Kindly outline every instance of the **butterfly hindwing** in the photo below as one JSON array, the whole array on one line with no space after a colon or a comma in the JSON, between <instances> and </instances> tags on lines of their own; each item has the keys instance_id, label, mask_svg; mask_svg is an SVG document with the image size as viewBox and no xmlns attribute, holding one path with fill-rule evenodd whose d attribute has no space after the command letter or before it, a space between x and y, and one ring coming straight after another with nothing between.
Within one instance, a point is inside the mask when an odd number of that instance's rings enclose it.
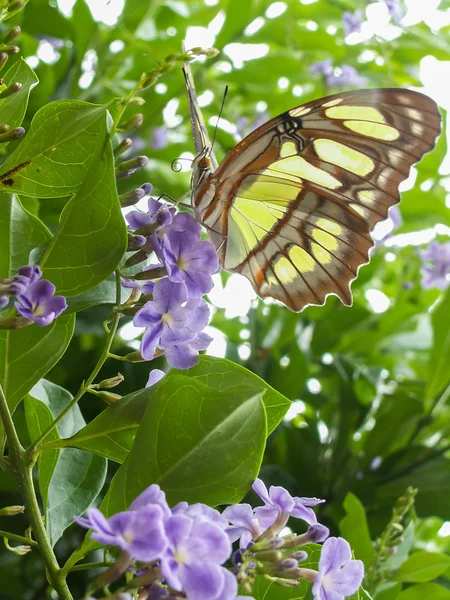
<instances>
[{"instance_id":1,"label":"butterfly hindwing","mask_svg":"<svg viewBox=\"0 0 450 600\"><path fill-rule=\"evenodd\" d=\"M373 243L370 233L376 223L386 218L390 207L399 202L398 184L408 177L410 167L433 147L440 128L440 114L434 102L424 95L407 90L364 90L338 94L297 107L273 119L249 135L234 148L208 180L194 192L194 203L198 217L213 234L224 268L248 276L259 296L276 298L297 312L309 304L322 305L328 294L335 294L346 304L351 304L350 282L356 277L359 266L368 262Z\"/></svg>"}]
</instances>

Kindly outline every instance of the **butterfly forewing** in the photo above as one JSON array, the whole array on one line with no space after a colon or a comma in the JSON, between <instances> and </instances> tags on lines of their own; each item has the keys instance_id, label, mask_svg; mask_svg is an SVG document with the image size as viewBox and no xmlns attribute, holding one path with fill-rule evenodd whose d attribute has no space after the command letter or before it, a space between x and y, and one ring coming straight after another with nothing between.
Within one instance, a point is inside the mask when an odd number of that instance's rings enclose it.
<instances>
[{"instance_id":1,"label":"butterfly forewing","mask_svg":"<svg viewBox=\"0 0 450 600\"><path fill-rule=\"evenodd\" d=\"M367 263L373 242L370 233L376 223L386 218L390 207L399 202L399 183L408 177L410 167L433 147L440 130L440 114L436 105L429 97L409 90L387 89L359 91L338 94L297 107L273 119L249 135L232 150L212 176L193 192L193 201L197 216L212 234L224 268L248 276L259 296L276 298L297 312L309 304L322 305L328 294L335 294L347 305L352 304L350 285L361 265Z\"/></svg>"}]
</instances>

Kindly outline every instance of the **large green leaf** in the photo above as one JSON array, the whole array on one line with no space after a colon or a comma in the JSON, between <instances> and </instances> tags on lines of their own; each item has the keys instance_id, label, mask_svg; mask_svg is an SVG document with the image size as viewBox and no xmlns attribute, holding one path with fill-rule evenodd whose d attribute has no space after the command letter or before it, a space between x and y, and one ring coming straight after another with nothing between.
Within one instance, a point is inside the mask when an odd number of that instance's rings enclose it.
<instances>
[{"instance_id":1,"label":"large green leaf","mask_svg":"<svg viewBox=\"0 0 450 600\"><path fill-rule=\"evenodd\" d=\"M40 261L45 276L55 284L58 292L68 296L78 295L105 280L117 266L126 251L127 239L126 226L121 211L115 183L114 164L110 143L97 147L97 153L91 161L89 169L76 195L67 203L62 212L60 224L52 240L46 249ZM106 114L101 115L106 132Z\"/></svg>"},{"instance_id":2,"label":"large green leaf","mask_svg":"<svg viewBox=\"0 0 450 600\"><path fill-rule=\"evenodd\" d=\"M58 447L72 445L101 455L121 463L126 459L130 450L148 404L156 402L164 391L160 384L127 396L109 407L71 439L56 443ZM197 381L211 390L211 394L225 392L229 395L233 395L242 401L262 393L262 400L272 429L279 423L290 404L288 400L271 388L261 379L249 371L227 360L201 355L198 366L182 372L171 368L165 377L163 382L179 381L182 376L185 385L189 385L190 378L194 385Z\"/></svg>"},{"instance_id":3,"label":"large green leaf","mask_svg":"<svg viewBox=\"0 0 450 600\"><path fill-rule=\"evenodd\" d=\"M18 330L0 330L0 381L7 399L10 410L12 413L19 403L30 390L59 360L64 353L72 337L75 323L75 315L62 315L46 327L39 327L34 324Z\"/></svg>"},{"instance_id":4,"label":"large green leaf","mask_svg":"<svg viewBox=\"0 0 450 600\"><path fill-rule=\"evenodd\" d=\"M31 68L23 59L19 59L7 72L3 79L4 85L9 85L14 82L20 82L22 85L21 89L15 94L8 96L0 101L0 122L8 124L11 130L21 125L27 108L30 91L36 86L39 80L34 72Z\"/></svg>"},{"instance_id":5,"label":"large green leaf","mask_svg":"<svg viewBox=\"0 0 450 600\"><path fill-rule=\"evenodd\" d=\"M450 590L442 586L435 583L429 583L427 584L414 585L401 592L396 598L396 600L450 600Z\"/></svg>"},{"instance_id":6,"label":"large green leaf","mask_svg":"<svg viewBox=\"0 0 450 600\"><path fill-rule=\"evenodd\" d=\"M450 320L448 317L450 309L450 289L434 309L431 317L433 329L433 347L430 358L430 368L431 374L427 390L426 396L428 401L441 392L450 383L450 370L447 368L450 360Z\"/></svg>"},{"instance_id":7,"label":"large green leaf","mask_svg":"<svg viewBox=\"0 0 450 600\"><path fill-rule=\"evenodd\" d=\"M26 136L16 149L0 168L0 190L20 193L34 197L50 198L67 196L76 192L84 179L90 167L92 159L97 155L106 139L106 116L107 106L98 106L84 102L66 100L53 102L45 106L37 112Z\"/></svg>"},{"instance_id":8,"label":"large green leaf","mask_svg":"<svg viewBox=\"0 0 450 600\"><path fill-rule=\"evenodd\" d=\"M444 554L433 552L419 551L412 554L400 567L391 579L404 582L414 582L421 583L428 582L436 578L446 571L450 566L450 557Z\"/></svg>"},{"instance_id":9,"label":"large green leaf","mask_svg":"<svg viewBox=\"0 0 450 600\"><path fill-rule=\"evenodd\" d=\"M29 264L29 256L32 250L37 247L48 242L51 238L51 233L39 219L25 210L16 196L12 196L8 194L0 193L0 277L8 277L17 273L19 267Z\"/></svg>"},{"instance_id":10,"label":"large green leaf","mask_svg":"<svg viewBox=\"0 0 450 600\"><path fill-rule=\"evenodd\" d=\"M107 463L105 459L74 448L46 451L41 454L38 461L39 487L43 502L46 528L52 544L56 543L66 528L73 523L73 516L81 514L94 502L105 481ZM25 401L25 409L29 434L32 441L38 438L73 398L70 393L50 382L43 380L31 390ZM78 407L74 406L51 433L48 439L56 440L76 433L85 424Z\"/></svg>"},{"instance_id":11,"label":"large green leaf","mask_svg":"<svg viewBox=\"0 0 450 600\"><path fill-rule=\"evenodd\" d=\"M363 561L366 568L374 561L375 555L367 522L364 506L360 501L353 493L349 492L345 498L343 506L347 514L339 523L339 529L341 534L350 544L354 552L355 558Z\"/></svg>"},{"instance_id":12,"label":"large green leaf","mask_svg":"<svg viewBox=\"0 0 450 600\"><path fill-rule=\"evenodd\" d=\"M190 502L203 502L212 505L235 502L241 499L259 472L267 431L262 392L250 395L215 391L206 385L183 375L175 375L159 383L156 394L149 402L128 458L116 474L102 506L105 513L110 515L127 508L134 498L150 484L157 483L166 492L170 505L182 500Z\"/></svg>"}]
</instances>

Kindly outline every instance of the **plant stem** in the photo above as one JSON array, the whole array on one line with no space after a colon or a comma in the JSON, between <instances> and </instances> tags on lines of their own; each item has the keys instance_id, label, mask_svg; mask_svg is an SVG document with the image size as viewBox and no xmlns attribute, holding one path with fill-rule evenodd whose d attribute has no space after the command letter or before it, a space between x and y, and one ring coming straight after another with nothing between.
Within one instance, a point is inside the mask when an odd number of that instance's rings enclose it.
<instances>
[{"instance_id":1,"label":"plant stem","mask_svg":"<svg viewBox=\"0 0 450 600\"><path fill-rule=\"evenodd\" d=\"M2 530L0 530L0 537L5 538L9 539L7 540L12 540L37 548L38 546L36 542L25 537L9 532Z\"/></svg>"},{"instance_id":2,"label":"plant stem","mask_svg":"<svg viewBox=\"0 0 450 600\"><path fill-rule=\"evenodd\" d=\"M46 567L50 581L62 600L73 600L72 596L64 578L61 574L60 568L47 535L37 499L32 478L32 467L25 462L25 452L19 440L3 390L0 385L0 415L2 419L9 448L11 470L15 477L19 487L31 526Z\"/></svg>"},{"instance_id":3,"label":"plant stem","mask_svg":"<svg viewBox=\"0 0 450 600\"><path fill-rule=\"evenodd\" d=\"M105 345L97 362L88 379L84 382L75 396L72 400L65 408L55 419L51 424L33 443L26 452L27 460L33 465L39 453L39 447L45 439L62 419L78 402L87 391L100 371L109 355L110 350L116 333L121 315L116 309L111 320L111 326L106 339ZM121 297L120 276L116 271L116 307L120 306Z\"/></svg>"}]
</instances>

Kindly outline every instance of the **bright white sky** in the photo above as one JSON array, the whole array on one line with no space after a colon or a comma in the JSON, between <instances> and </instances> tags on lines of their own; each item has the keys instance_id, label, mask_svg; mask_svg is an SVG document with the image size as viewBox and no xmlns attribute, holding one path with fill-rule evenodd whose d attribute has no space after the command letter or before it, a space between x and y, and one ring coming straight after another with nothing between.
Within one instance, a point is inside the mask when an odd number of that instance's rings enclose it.
<instances>
[{"instance_id":1,"label":"bright white sky","mask_svg":"<svg viewBox=\"0 0 450 600\"><path fill-rule=\"evenodd\" d=\"M256 296L249 282L241 276L234 274L229 279L225 290L221 284L220 277L216 276L216 285L209 298L214 307L226 308L227 317L245 319L251 304ZM263 26L267 20L275 19L284 13L287 7L286 3L277 1L270 5L264 15L249 24L245 33L249 40L248 44L236 43L227 45L222 51L231 59L235 68L241 68L244 63L266 55L269 50L268 44L251 44L251 36ZM450 111L450 61L438 61L434 56L426 56L420 64L420 77L423 87L419 89L432 97L446 110ZM361 33L350 35L346 42L353 45L377 35L389 41L401 35L401 29L392 23L384 3L375 1L366 7L366 20ZM439 11L440 0L404 0L407 10L401 24L406 27L422 21L437 31L450 23L450 11ZM195 46L212 47L225 19L224 13L220 12L207 27L188 27L185 43L187 49ZM95 19L109 25L115 24L123 8L124 0L87 0ZM438 233L450 233L449 229L440 227L415 234L395 236L388 241L389 245L421 244L430 241ZM375 312L383 312L389 308L390 301L380 290L368 290L366 297L369 307ZM226 342L222 334L210 328L209 333L215 338L208 351L210 355L223 356L225 352ZM164 112L165 122L173 128L179 123L180 117L177 113L178 101L174 98L168 104ZM130 324L121 329L121 333L124 338L132 340L141 332ZM376 237L382 238L393 226L389 219L379 226ZM63 13L69 14L75 0L57 0ZM204 107L213 101L213 93L206 89L199 98ZM93 73L93 67L88 63L96 57L87 57L85 74L86 88ZM219 125L231 133L236 133L236 125L223 119ZM51 49L44 46L40 51L44 56L38 55L41 60L51 61ZM415 175L413 168L411 177L402 184L401 190L409 189L414 185ZM441 168L442 175L450 175L450 153ZM246 358L250 350L244 339L239 351L242 359ZM280 88L287 89L291 84L288 78L282 77L279 82ZM207 6L220 5L219 0L203 0ZM270 115L270 103L261 102L261 111L267 110ZM317 30L317 23L309 22L308 29ZM156 91L164 94L166 88L162 83ZM298 0L304 4L311 4L317 0ZM301 95L301 91L294 86L293 95ZM395 260L395 253L389 253L388 260ZM224 61L223 70L229 69L229 65ZM446 181L450 192L450 177ZM447 134L450 140L450 122ZM450 208L450 193L447 201ZM193 156L187 152L186 156Z\"/></svg>"}]
</instances>

